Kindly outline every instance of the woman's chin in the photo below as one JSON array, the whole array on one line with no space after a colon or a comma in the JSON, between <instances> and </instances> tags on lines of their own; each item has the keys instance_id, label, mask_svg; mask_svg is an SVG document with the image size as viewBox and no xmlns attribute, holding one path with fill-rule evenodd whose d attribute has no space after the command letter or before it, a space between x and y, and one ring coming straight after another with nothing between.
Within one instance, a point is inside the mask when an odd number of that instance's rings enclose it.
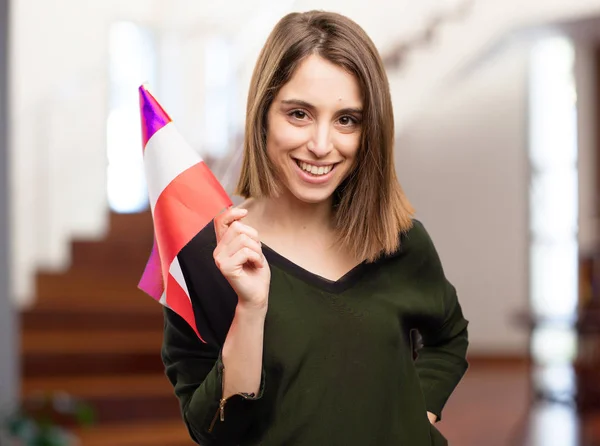
<instances>
[{"instance_id":1,"label":"woman's chin","mask_svg":"<svg viewBox=\"0 0 600 446\"><path fill-rule=\"evenodd\" d=\"M312 190L307 188L293 188L289 190L293 196L300 201L309 204L317 204L327 202L331 200L333 193L329 188L315 189Z\"/></svg>"}]
</instances>

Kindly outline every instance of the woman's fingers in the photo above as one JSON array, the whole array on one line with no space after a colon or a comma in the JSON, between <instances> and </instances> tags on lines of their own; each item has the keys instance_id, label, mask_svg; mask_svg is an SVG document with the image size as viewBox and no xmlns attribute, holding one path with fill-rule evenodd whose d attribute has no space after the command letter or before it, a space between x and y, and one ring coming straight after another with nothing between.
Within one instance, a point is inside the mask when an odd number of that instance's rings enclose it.
<instances>
[{"instance_id":1,"label":"woman's fingers","mask_svg":"<svg viewBox=\"0 0 600 446\"><path fill-rule=\"evenodd\" d=\"M215 249L214 258L216 266L220 269L223 274L231 273L236 270L240 270L246 263L250 263L253 267L262 268L264 265L264 257L259 247L257 248L255 241L243 235L242 235L245 239L244 241L236 240L237 249L234 249L228 252L224 250L217 252Z\"/></svg>"},{"instance_id":2,"label":"woman's fingers","mask_svg":"<svg viewBox=\"0 0 600 446\"><path fill-rule=\"evenodd\" d=\"M234 239L241 234L245 235L259 243L260 243L258 232L253 228L238 221L235 221L230 224L228 228L223 235L221 240L223 244L228 244Z\"/></svg>"},{"instance_id":3,"label":"woman's fingers","mask_svg":"<svg viewBox=\"0 0 600 446\"><path fill-rule=\"evenodd\" d=\"M255 229L240 222L240 220L247 215L246 209L238 209L232 208L219 215L215 220L215 231L217 239L217 245L213 253L214 260L218 268L225 274L235 274L235 271L239 271L247 264L259 268L263 268L265 260L262 252L260 239Z\"/></svg>"},{"instance_id":4,"label":"woman's fingers","mask_svg":"<svg viewBox=\"0 0 600 446\"><path fill-rule=\"evenodd\" d=\"M217 244L213 253L215 264L236 293L238 297L238 302L262 308L266 307L268 299L271 272L268 263L263 254L260 240L256 230L240 222L247 214L247 210L233 208L226 211L214 219L214 224Z\"/></svg>"},{"instance_id":5,"label":"woman's fingers","mask_svg":"<svg viewBox=\"0 0 600 446\"><path fill-rule=\"evenodd\" d=\"M232 223L246 216L248 210L239 208L231 208L218 215L214 220L214 226L216 235L217 243L219 243L229 228Z\"/></svg>"},{"instance_id":6,"label":"woman's fingers","mask_svg":"<svg viewBox=\"0 0 600 446\"><path fill-rule=\"evenodd\" d=\"M229 255L239 249L239 245L234 246L230 246L233 241L243 235L248 238L254 241L260 252L260 245L261 245L258 234L256 230L236 220L232 222L222 236L215 249L215 256L219 254L221 251L226 250ZM255 245L248 245L253 248Z\"/></svg>"},{"instance_id":7,"label":"woman's fingers","mask_svg":"<svg viewBox=\"0 0 600 446\"><path fill-rule=\"evenodd\" d=\"M231 264L231 261L240 250L248 249L256 253L261 258L261 265L263 256L260 242L259 242L242 232L237 234L233 239L226 243L224 238L214 251L213 255L216 262L217 262L217 266L222 265L226 262ZM236 266L242 266L240 264Z\"/></svg>"},{"instance_id":8,"label":"woman's fingers","mask_svg":"<svg viewBox=\"0 0 600 446\"><path fill-rule=\"evenodd\" d=\"M230 242L224 245L222 250L224 254L229 256L229 257L233 256L236 252L245 247L250 249L260 254L262 254L261 244L255 240L244 233L240 233L233 238Z\"/></svg>"},{"instance_id":9,"label":"woman's fingers","mask_svg":"<svg viewBox=\"0 0 600 446\"><path fill-rule=\"evenodd\" d=\"M257 268L262 268L264 265L264 258L261 254L250 248L246 247L243 247L240 249L231 256L231 260L234 265L244 265L248 263Z\"/></svg>"}]
</instances>

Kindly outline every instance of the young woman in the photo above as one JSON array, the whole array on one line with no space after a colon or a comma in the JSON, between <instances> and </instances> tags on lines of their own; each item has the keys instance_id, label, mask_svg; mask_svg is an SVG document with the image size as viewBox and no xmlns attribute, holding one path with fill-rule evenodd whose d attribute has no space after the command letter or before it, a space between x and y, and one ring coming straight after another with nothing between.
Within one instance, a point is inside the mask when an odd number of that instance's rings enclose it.
<instances>
[{"instance_id":1,"label":"young woman","mask_svg":"<svg viewBox=\"0 0 600 446\"><path fill-rule=\"evenodd\" d=\"M466 370L467 327L453 286L446 280L436 250L422 224L411 218L413 212L398 183L393 164L394 135L392 105L386 75L379 55L371 40L357 24L335 13L314 12L289 14L275 26L258 59L249 90L243 166L237 190L247 201L221 214L184 249L179 257L204 343L178 315L167 309L162 356L192 438L202 445L329 446L427 446L448 444L433 424L440 417L443 406ZM424 343L415 361L411 333L417 329Z\"/></svg>"}]
</instances>

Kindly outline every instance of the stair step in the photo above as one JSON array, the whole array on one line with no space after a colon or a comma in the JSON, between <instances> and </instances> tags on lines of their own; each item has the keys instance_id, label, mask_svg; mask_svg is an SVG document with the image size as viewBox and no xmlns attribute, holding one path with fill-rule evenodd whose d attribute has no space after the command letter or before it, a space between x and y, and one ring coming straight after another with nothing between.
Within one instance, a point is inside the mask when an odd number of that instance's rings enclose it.
<instances>
[{"instance_id":1,"label":"stair step","mask_svg":"<svg viewBox=\"0 0 600 446\"><path fill-rule=\"evenodd\" d=\"M191 440L183 421L176 421L135 424L95 426L88 428L75 429L74 433L79 438L81 446L192 446L196 444Z\"/></svg>"},{"instance_id":2,"label":"stair step","mask_svg":"<svg viewBox=\"0 0 600 446\"><path fill-rule=\"evenodd\" d=\"M113 274L122 274L123 272L143 270L148 260L152 247L152 240L149 241L145 240L141 242L136 240L127 242L103 241L94 241L76 240L71 244L72 260L72 270L93 270L101 267L104 271L109 271Z\"/></svg>"},{"instance_id":3,"label":"stair step","mask_svg":"<svg viewBox=\"0 0 600 446\"><path fill-rule=\"evenodd\" d=\"M101 298L109 299L114 296L126 299L137 294L143 294L137 287L145 266L140 264L135 271L117 275L108 270L100 268L90 271L83 271L73 270L63 273L38 273L36 280L36 289L38 299L42 300L46 298L59 296L77 298Z\"/></svg>"},{"instance_id":4,"label":"stair step","mask_svg":"<svg viewBox=\"0 0 600 446\"><path fill-rule=\"evenodd\" d=\"M127 293L121 293L103 294L98 292L96 296L89 297L89 293L76 295L78 294L67 292L62 295L46 296L38 298L33 309L37 310L92 311L102 311L109 308L116 311L130 312L151 312L162 311L159 303L143 292L139 290L134 290Z\"/></svg>"},{"instance_id":5,"label":"stair step","mask_svg":"<svg viewBox=\"0 0 600 446\"><path fill-rule=\"evenodd\" d=\"M71 395L85 399L99 398L116 395L124 397L139 396L173 396L173 389L164 374L151 374L149 375L125 375L103 376L61 377L47 377L28 379L24 379L22 383L22 393L25 398L33 397L37 394L47 392L65 392Z\"/></svg>"},{"instance_id":6,"label":"stair step","mask_svg":"<svg viewBox=\"0 0 600 446\"><path fill-rule=\"evenodd\" d=\"M153 223L151 213L148 211L144 212L128 214L110 213L109 231L105 241L128 242L135 240L151 244L153 239Z\"/></svg>"},{"instance_id":7,"label":"stair step","mask_svg":"<svg viewBox=\"0 0 600 446\"><path fill-rule=\"evenodd\" d=\"M162 363L160 359L160 344L157 332L163 330L163 317L160 305L154 302L149 311L128 311L105 309L95 311L51 309L40 309L36 308L22 313L23 341L22 372L25 377L44 376L69 376L86 373L97 374L139 373L162 372ZM109 337L114 337L116 332L129 337L129 333L145 335L150 331L155 340L149 352L145 347L141 351L117 351L111 347L109 352L98 352L93 343L104 345ZM73 346L73 342L82 343L81 338L91 334L95 335L91 345L86 342L83 351L76 351L79 347ZM134 347L138 348L137 338L130 338L129 343L135 342ZM69 351L65 351L62 346L65 342L70 345ZM60 341L61 344L52 345L51 343ZM56 340L53 334L61 338Z\"/></svg>"},{"instance_id":8,"label":"stair step","mask_svg":"<svg viewBox=\"0 0 600 446\"><path fill-rule=\"evenodd\" d=\"M180 418L179 403L175 396L174 391L164 374L144 375L90 376L61 378L56 377L27 379L23 380L22 389L22 396L25 401L34 401L37 396L52 393L66 393L89 404L95 412L95 420L97 424L111 424L128 423L141 420L154 421Z\"/></svg>"},{"instance_id":9,"label":"stair step","mask_svg":"<svg viewBox=\"0 0 600 446\"><path fill-rule=\"evenodd\" d=\"M160 353L163 334L162 330L134 331L82 332L78 334L71 331L25 331L22 335L22 353L27 354L84 354L137 353Z\"/></svg>"},{"instance_id":10,"label":"stair step","mask_svg":"<svg viewBox=\"0 0 600 446\"><path fill-rule=\"evenodd\" d=\"M81 375L90 375L103 376L133 374L140 374L163 373L164 367L157 347L155 351L148 353L87 353L83 354L55 353L31 353L23 355L21 359L21 373L24 378L38 378L51 376L60 377L69 377Z\"/></svg>"},{"instance_id":11,"label":"stair step","mask_svg":"<svg viewBox=\"0 0 600 446\"><path fill-rule=\"evenodd\" d=\"M101 308L109 305L116 309L148 307L152 304L156 305L156 301L142 291L137 288L141 271L139 275L131 275L125 278L120 278L109 274L102 277L102 273L83 274L67 273L58 275L40 274L37 279L37 294L36 307L43 308L54 307L71 308Z\"/></svg>"},{"instance_id":12,"label":"stair step","mask_svg":"<svg viewBox=\"0 0 600 446\"><path fill-rule=\"evenodd\" d=\"M21 315L21 326L23 330L79 331L84 330L108 330L131 331L149 329L161 329L163 325L163 315L161 305L147 298L148 304L138 309L115 309L111 307L97 309L45 308L35 308L25 311Z\"/></svg>"}]
</instances>

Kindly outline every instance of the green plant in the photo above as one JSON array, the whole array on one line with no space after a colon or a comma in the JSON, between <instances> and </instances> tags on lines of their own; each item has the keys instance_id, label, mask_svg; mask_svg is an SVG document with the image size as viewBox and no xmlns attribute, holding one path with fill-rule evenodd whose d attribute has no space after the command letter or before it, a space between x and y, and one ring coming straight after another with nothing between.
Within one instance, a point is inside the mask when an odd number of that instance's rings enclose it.
<instances>
[{"instance_id":1,"label":"green plant","mask_svg":"<svg viewBox=\"0 0 600 446\"><path fill-rule=\"evenodd\" d=\"M64 393L54 393L50 394L41 394L24 402L20 408L6 419L3 426L10 446L70 446L77 444L77 440L70 430L74 427L91 425L94 421L94 412L91 406L76 398Z\"/></svg>"}]
</instances>

